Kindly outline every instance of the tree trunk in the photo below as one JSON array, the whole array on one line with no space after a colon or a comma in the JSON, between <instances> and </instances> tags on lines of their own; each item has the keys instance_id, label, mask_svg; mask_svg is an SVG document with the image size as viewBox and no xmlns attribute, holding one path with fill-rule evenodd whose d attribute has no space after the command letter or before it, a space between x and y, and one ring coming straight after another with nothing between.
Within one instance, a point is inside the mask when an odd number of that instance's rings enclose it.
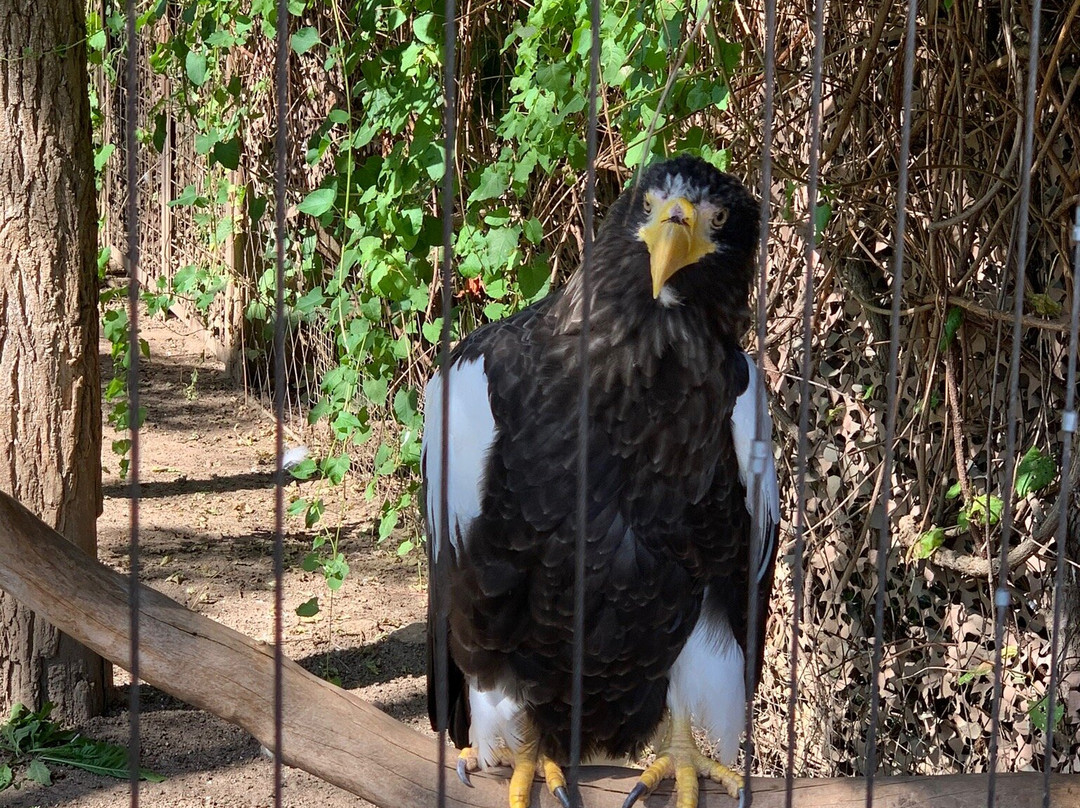
<instances>
[{"instance_id":1,"label":"tree trunk","mask_svg":"<svg viewBox=\"0 0 1080 808\"><path fill-rule=\"evenodd\" d=\"M89 556L96 554L96 522L101 500L100 459L101 432L98 347L96 253L97 229L83 0L0 0L0 211L0 437L5 459L0 469L0 489L10 493ZM65 720L78 722L101 711L104 694L104 661L10 598L0 593L0 721L17 701L35 708L50 700Z\"/></svg>"}]
</instances>

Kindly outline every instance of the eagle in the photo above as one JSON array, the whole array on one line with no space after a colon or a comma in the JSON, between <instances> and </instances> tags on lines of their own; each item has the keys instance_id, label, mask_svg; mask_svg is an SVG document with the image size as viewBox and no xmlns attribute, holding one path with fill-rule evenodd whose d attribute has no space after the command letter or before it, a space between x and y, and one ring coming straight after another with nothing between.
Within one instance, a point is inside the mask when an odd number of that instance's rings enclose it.
<instances>
[{"instance_id":1,"label":"eagle","mask_svg":"<svg viewBox=\"0 0 1080 808\"><path fill-rule=\"evenodd\" d=\"M697 157L682 155L653 164L614 201L597 232L589 266L581 266L560 289L505 320L485 324L460 341L426 386L422 468L429 553L445 565L449 737L460 750L457 774L468 785L470 772L496 765L511 765L510 808L526 808L537 771L566 808L570 805L562 769L569 759L579 446L580 347L584 316L585 272L589 274L584 615L581 740L584 759L633 760L651 743L656 755L627 798L627 807L667 777L675 777L680 808L696 807L700 776L715 778L735 797L743 784L733 766L745 713L744 659L751 653L761 667L778 538L779 500L773 457L756 442L759 417L771 436L763 388L754 363L739 344L750 323L749 297L759 236L758 203L739 180ZM428 711L437 730L434 646L429 619ZM748 594L752 578L757 580L760 618L754 636L748 636ZM721 763L700 751L693 732L704 731ZM445 483L448 535L440 535L440 501ZM442 396L449 389L449 434L443 435Z\"/></svg>"}]
</instances>

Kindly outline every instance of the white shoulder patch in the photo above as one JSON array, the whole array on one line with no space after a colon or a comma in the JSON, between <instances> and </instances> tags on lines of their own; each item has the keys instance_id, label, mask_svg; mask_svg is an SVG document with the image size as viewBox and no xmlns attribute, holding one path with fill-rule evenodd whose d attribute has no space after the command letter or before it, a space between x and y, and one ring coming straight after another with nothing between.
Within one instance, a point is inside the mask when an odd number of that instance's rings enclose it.
<instances>
[{"instance_id":1,"label":"white shoulder patch","mask_svg":"<svg viewBox=\"0 0 1080 808\"><path fill-rule=\"evenodd\" d=\"M452 546L457 547L458 537L466 532L468 524L480 514L487 457L497 434L488 394L488 382L482 358L453 363L450 368L450 392L449 435L443 441L441 405L443 385L441 370L432 377L425 389L422 459L426 490L426 513L430 523L427 529L434 540L433 550L437 553L440 547L439 520L442 451L445 444L448 455L447 503Z\"/></svg>"},{"instance_id":2,"label":"white shoulder patch","mask_svg":"<svg viewBox=\"0 0 1080 808\"><path fill-rule=\"evenodd\" d=\"M749 355L743 353L749 372L749 381L746 389L737 399L731 418L733 439L739 466L739 477L746 489L746 507L759 531L758 582L762 580L773 552L773 543L775 539L775 528L779 520L779 492L772 447L772 422L768 412L763 385L758 377L756 365ZM761 459L759 497L754 503L753 449L757 433L758 416L764 420L765 434L768 438L767 448Z\"/></svg>"},{"instance_id":3,"label":"white shoulder patch","mask_svg":"<svg viewBox=\"0 0 1080 808\"><path fill-rule=\"evenodd\" d=\"M709 619L704 611L671 669L667 701L668 709L674 713L689 714L694 725L704 730L710 744L715 744L719 762L730 763L737 757L740 734L744 728L745 702L744 655L724 618Z\"/></svg>"}]
</instances>

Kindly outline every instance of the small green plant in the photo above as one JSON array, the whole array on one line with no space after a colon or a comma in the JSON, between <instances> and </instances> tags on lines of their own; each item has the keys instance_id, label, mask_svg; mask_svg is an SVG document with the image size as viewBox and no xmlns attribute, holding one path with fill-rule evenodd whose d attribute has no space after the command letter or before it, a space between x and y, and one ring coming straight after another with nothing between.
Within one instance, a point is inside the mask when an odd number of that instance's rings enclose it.
<instances>
[{"instance_id":1,"label":"small green plant","mask_svg":"<svg viewBox=\"0 0 1080 808\"><path fill-rule=\"evenodd\" d=\"M1048 719L1049 695L1045 695L1040 699L1034 702L1029 702L1028 714L1032 724L1037 730L1045 733L1048 729ZM1060 697L1055 703L1053 722L1053 729L1057 730L1064 717L1065 708Z\"/></svg>"},{"instance_id":2,"label":"small green plant","mask_svg":"<svg viewBox=\"0 0 1080 808\"><path fill-rule=\"evenodd\" d=\"M1004 508L1004 501L995 495L983 493L972 495L969 501L965 501L957 514L955 527L947 528L935 525L921 535L911 548L910 557L914 559L928 559L944 544L948 535L966 533L970 531L973 525L984 528L994 526L1000 522ZM1033 445L1025 454L1017 466L1014 484L1014 492L1017 498L1021 499L1042 489L1052 482L1057 473L1057 467L1053 457L1047 455ZM963 495L961 483L956 481L945 493L946 499L955 500Z\"/></svg>"},{"instance_id":3,"label":"small green plant","mask_svg":"<svg viewBox=\"0 0 1080 808\"><path fill-rule=\"evenodd\" d=\"M47 703L35 712L16 702L7 723L0 725L0 792L13 786L17 789L16 772L22 769L25 779L47 786L52 784L52 773L48 764L61 764L75 767L97 774L119 778L128 778L128 754L126 748L113 744L89 739L72 730L66 730L49 718L54 705ZM140 768L140 779L156 782L162 781L165 777Z\"/></svg>"}]
</instances>

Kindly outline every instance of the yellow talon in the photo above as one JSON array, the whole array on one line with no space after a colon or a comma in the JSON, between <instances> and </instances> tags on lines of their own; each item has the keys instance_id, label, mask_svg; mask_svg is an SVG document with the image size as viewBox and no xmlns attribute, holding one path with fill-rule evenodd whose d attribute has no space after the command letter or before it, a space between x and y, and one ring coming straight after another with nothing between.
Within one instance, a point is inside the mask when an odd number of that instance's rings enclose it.
<instances>
[{"instance_id":1,"label":"yellow talon","mask_svg":"<svg viewBox=\"0 0 1080 808\"><path fill-rule=\"evenodd\" d=\"M662 779L674 777L676 789L676 808L697 808L699 796L699 777L707 777L724 785L729 795L735 799L744 784L743 778L733 770L701 753L696 744L688 715L668 720L655 761L641 773L638 784L624 803L624 808L630 808L639 797L654 790Z\"/></svg>"}]
</instances>

